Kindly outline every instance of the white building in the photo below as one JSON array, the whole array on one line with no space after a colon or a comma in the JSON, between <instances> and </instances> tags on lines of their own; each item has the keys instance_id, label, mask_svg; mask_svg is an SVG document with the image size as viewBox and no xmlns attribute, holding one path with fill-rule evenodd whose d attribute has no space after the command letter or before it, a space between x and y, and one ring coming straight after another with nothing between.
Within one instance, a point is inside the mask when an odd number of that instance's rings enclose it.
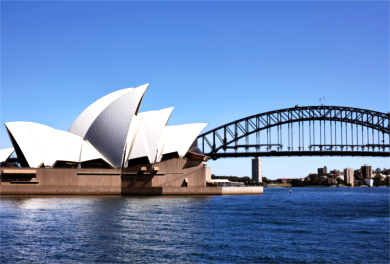
<instances>
[{"instance_id":1,"label":"white building","mask_svg":"<svg viewBox=\"0 0 390 264\"><path fill-rule=\"evenodd\" d=\"M368 187L373 187L374 180L372 179L366 179L365 181L365 185L370 186Z\"/></svg>"},{"instance_id":2,"label":"white building","mask_svg":"<svg viewBox=\"0 0 390 264\"><path fill-rule=\"evenodd\" d=\"M22 167L38 168L43 167L55 167L59 168L71 166L81 168L87 164L96 164L100 163L109 168L126 168L131 160L141 160L145 163L150 164L158 163L165 157L175 155L181 158L185 156L200 132L206 127L205 123L190 124L175 126L166 126L173 111L173 107L155 111L139 113L140 106L149 84L145 84L136 88L129 88L117 91L100 98L84 110L76 119L70 127L68 132L57 130L47 126L30 122L9 122L5 124L7 130L19 161ZM0 152L0 157L3 163L12 153L14 149L5 149Z\"/></svg>"},{"instance_id":3,"label":"white building","mask_svg":"<svg viewBox=\"0 0 390 264\"><path fill-rule=\"evenodd\" d=\"M242 186L243 188L244 184L243 182L232 182L227 179L213 179L210 181L218 186Z\"/></svg>"}]
</instances>

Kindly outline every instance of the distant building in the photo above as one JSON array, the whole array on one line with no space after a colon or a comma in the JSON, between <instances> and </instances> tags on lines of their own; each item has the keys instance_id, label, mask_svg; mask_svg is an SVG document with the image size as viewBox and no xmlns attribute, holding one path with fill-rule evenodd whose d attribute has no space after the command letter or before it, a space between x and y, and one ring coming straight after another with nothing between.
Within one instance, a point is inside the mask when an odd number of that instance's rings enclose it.
<instances>
[{"instance_id":1,"label":"distant building","mask_svg":"<svg viewBox=\"0 0 390 264\"><path fill-rule=\"evenodd\" d=\"M361 167L361 175L363 179L371 179L372 177L372 166L368 166L366 163L365 165Z\"/></svg>"},{"instance_id":2,"label":"distant building","mask_svg":"<svg viewBox=\"0 0 390 264\"><path fill-rule=\"evenodd\" d=\"M219 186L234 186L243 187L244 185L244 183L242 182L232 182L227 179L212 179L211 181L214 185Z\"/></svg>"},{"instance_id":3,"label":"distant building","mask_svg":"<svg viewBox=\"0 0 390 264\"><path fill-rule=\"evenodd\" d=\"M336 169L332 170L331 169L330 173L335 175L339 175L340 173L340 171Z\"/></svg>"},{"instance_id":4,"label":"distant building","mask_svg":"<svg viewBox=\"0 0 390 264\"><path fill-rule=\"evenodd\" d=\"M327 168L325 165L324 168L318 168L318 175L319 177L324 176L327 174Z\"/></svg>"},{"instance_id":5,"label":"distant building","mask_svg":"<svg viewBox=\"0 0 390 264\"><path fill-rule=\"evenodd\" d=\"M354 185L354 170L351 168L345 168L344 171L344 180L345 184L350 183L353 187Z\"/></svg>"},{"instance_id":6,"label":"distant building","mask_svg":"<svg viewBox=\"0 0 390 264\"><path fill-rule=\"evenodd\" d=\"M257 157L253 159L252 160L252 180L256 181L257 182L262 182L262 160Z\"/></svg>"},{"instance_id":7,"label":"distant building","mask_svg":"<svg viewBox=\"0 0 390 264\"><path fill-rule=\"evenodd\" d=\"M283 183L287 183L292 179L290 178L280 178L276 180L278 181L277 182Z\"/></svg>"},{"instance_id":8,"label":"distant building","mask_svg":"<svg viewBox=\"0 0 390 264\"><path fill-rule=\"evenodd\" d=\"M368 187L373 187L373 182L375 182L371 179L366 179L365 181L365 185L370 186Z\"/></svg>"},{"instance_id":9,"label":"distant building","mask_svg":"<svg viewBox=\"0 0 390 264\"><path fill-rule=\"evenodd\" d=\"M332 170L328 175L332 177L332 179L334 179L338 177L342 178L343 180L342 172L341 174L339 170Z\"/></svg>"}]
</instances>

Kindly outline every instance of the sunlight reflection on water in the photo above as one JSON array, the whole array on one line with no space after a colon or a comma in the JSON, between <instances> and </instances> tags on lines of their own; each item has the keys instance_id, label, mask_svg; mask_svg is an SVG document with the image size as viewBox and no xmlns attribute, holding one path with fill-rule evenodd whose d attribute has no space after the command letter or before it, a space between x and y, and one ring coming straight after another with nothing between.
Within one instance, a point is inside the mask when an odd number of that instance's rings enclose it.
<instances>
[{"instance_id":1,"label":"sunlight reflection on water","mask_svg":"<svg viewBox=\"0 0 390 264\"><path fill-rule=\"evenodd\" d=\"M225 263L250 262L389 262L389 188L293 188L293 193L289 194L286 188L273 189L266 187L264 195L220 196L1 196L0 203L1 227L1 263L32 262L111 262L115 263L128 262L181 262L185 263L202 262L221 262ZM362 203L368 196L371 203ZM366 250L368 244L371 250Z\"/></svg>"}]
</instances>

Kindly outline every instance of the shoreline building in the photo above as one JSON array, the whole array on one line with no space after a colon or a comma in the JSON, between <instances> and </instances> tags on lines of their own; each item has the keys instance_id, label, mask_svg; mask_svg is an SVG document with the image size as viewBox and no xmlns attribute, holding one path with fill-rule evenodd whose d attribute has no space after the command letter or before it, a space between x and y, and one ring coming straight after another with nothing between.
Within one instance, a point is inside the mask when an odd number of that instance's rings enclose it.
<instances>
[{"instance_id":1,"label":"shoreline building","mask_svg":"<svg viewBox=\"0 0 390 264\"><path fill-rule=\"evenodd\" d=\"M327 172L327 168L325 165L324 168L318 168L318 176L321 177L326 176Z\"/></svg>"},{"instance_id":2,"label":"shoreline building","mask_svg":"<svg viewBox=\"0 0 390 264\"><path fill-rule=\"evenodd\" d=\"M365 179L365 185L367 185L369 187L373 187L374 180L372 179Z\"/></svg>"},{"instance_id":3,"label":"shoreline building","mask_svg":"<svg viewBox=\"0 0 390 264\"><path fill-rule=\"evenodd\" d=\"M353 185L354 187L354 170L351 168L345 168L344 171L344 182L345 184L350 183L352 187Z\"/></svg>"},{"instance_id":4,"label":"shoreline building","mask_svg":"<svg viewBox=\"0 0 390 264\"><path fill-rule=\"evenodd\" d=\"M62 131L40 124L29 122L9 122L5 124L13 148L0 151L1 172L0 193L5 194L226 194L263 193L262 187L247 187L243 188L225 187L212 187L211 168L207 167L208 157L201 152L197 145L197 137L207 124L203 123L167 126L174 107L155 111L139 112L148 84L134 88L123 89L109 94L97 100L83 111L76 119L67 131ZM18 158L9 158L14 151ZM16 161L20 166L14 166Z\"/></svg>"},{"instance_id":5,"label":"shoreline building","mask_svg":"<svg viewBox=\"0 0 390 264\"><path fill-rule=\"evenodd\" d=\"M252 180L253 180L257 182L262 182L262 160L257 157L253 159L252 160Z\"/></svg>"},{"instance_id":6,"label":"shoreline building","mask_svg":"<svg viewBox=\"0 0 390 264\"><path fill-rule=\"evenodd\" d=\"M367 165L369 164L364 164L364 166L361 166L361 175L363 179L371 179L372 177L372 166Z\"/></svg>"},{"instance_id":7,"label":"shoreline building","mask_svg":"<svg viewBox=\"0 0 390 264\"><path fill-rule=\"evenodd\" d=\"M277 181L279 183L286 184L291 182L291 178L278 178Z\"/></svg>"}]
</instances>

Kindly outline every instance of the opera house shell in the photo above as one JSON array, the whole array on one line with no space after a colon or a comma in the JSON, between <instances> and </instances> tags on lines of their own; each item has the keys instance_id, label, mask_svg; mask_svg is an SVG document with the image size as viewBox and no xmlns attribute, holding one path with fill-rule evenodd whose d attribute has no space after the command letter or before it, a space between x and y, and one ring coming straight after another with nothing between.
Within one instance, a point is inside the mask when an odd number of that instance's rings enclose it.
<instances>
[{"instance_id":1,"label":"opera house shell","mask_svg":"<svg viewBox=\"0 0 390 264\"><path fill-rule=\"evenodd\" d=\"M0 150L1 174L1 194L139 194L212 193L218 189L206 187L211 184L211 171L206 165L207 157L196 147L196 138L207 124L203 123L168 126L168 121L174 108L138 113L148 85L148 84L133 88L123 89L109 94L95 101L79 115L67 131L62 131L40 124L28 122L12 122L4 123L14 148ZM17 158L10 156L14 151Z\"/></svg>"}]
</instances>

